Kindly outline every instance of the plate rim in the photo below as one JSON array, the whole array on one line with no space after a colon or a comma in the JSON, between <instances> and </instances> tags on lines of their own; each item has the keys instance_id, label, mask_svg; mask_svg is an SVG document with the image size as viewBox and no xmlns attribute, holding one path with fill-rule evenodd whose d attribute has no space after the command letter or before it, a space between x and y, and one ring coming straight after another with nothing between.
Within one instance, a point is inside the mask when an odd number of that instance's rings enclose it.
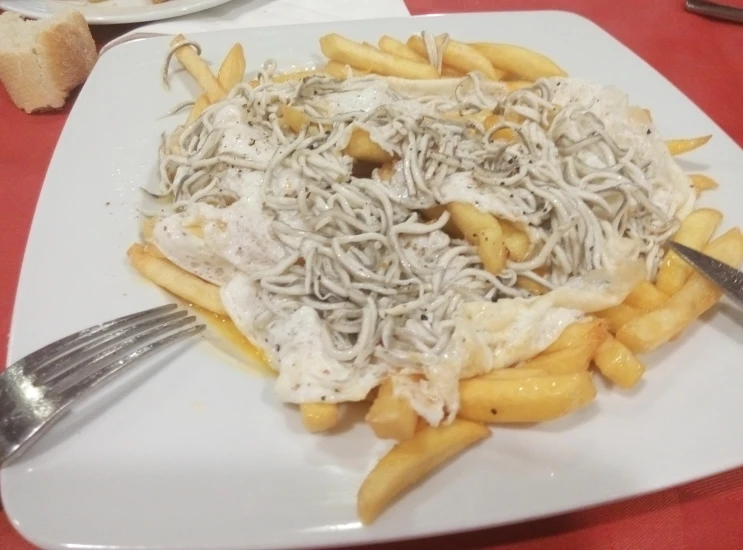
<instances>
[{"instance_id":1,"label":"plate rim","mask_svg":"<svg viewBox=\"0 0 743 550\"><path fill-rule=\"evenodd\" d=\"M233 0L186 0L190 2L179 7L171 5L166 2L149 6L143 6L137 12L128 14L98 15L90 15L85 9L79 10L89 25L109 25L135 23L143 23L175 18L210 9L227 3ZM26 0L0 0L0 9L17 13L25 17L33 19L42 19L53 16L55 12L46 6L42 10L24 7Z\"/></svg>"}]
</instances>

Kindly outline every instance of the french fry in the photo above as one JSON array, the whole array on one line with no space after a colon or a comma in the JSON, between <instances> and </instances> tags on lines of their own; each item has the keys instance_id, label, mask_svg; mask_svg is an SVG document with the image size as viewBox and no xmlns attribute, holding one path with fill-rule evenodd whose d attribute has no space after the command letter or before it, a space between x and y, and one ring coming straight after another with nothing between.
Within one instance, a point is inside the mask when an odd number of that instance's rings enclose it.
<instances>
[{"instance_id":1,"label":"french fry","mask_svg":"<svg viewBox=\"0 0 743 550\"><path fill-rule=\"evenodd\" d=\"M508 250L505 245L502 229L497 219L493 217L495 223L492 227L480 231L478 235L478 253L486 271L496 275L502 271L505 266L508 256Z\"/></svg>"},{"instance_id":2,"label":"french fry","mask_svg":"<svg viewBox=\"0 0 743 550\"><path fill-rule=\"evenodd\" d=\"M669 296L662 292L649 281L641 281L630 293L624 300L625 304L643 311L650 311L663 306L668 301Z\"/></svg>"},{"instance_id":3,"label":"french fry","mask_svg":"<svg viewBox=\"0 0 743 550\"><path fill-rule=\"evenodd\" d=\"M694 150L703 146L711 139L711 135L700 136L700 137L684 139L675 139L666 141L667 148L672 156L680 155Z\"/></svg>"},{"instance_id":4,"label":"french fry","mask_svg":"<svg viewBox=\"0 0 743 550\"><path fill-rule=\"evenodd\" d=\"M331 60L326 65L324 70L327 75L339 80L345 80L348 74L348 70L350 69L352 76L363 76L369 74L369 71L360 69L340 62Z\"/></svg>"},{"instance_id":5,"label":"french fry","mask_svg":"<svg viewBox=\"0 0 743 550\"><path fill-rule=\"evenodd\" d=\"M538 369L553 375L568 374L585 371L587 370L596 351L608 335L607 321L593 318L585 322L573 323L564 330L555 342L543 352L521 364L518 368Z\"/></svg>"},{"instance_id":6,"label":"french fry","mask_svg":"<svg viewBox=\"0 0 743 550\"><path fill-rule=\"evenodd\" d=\"M442 66L441 75L442 77L453 78L463 78L467 74L450 66L444 65Z\"/></svg>"},{"instance_id":7,"label":"french fry","mask_svg":"<svg viewBox=\"0 0 743 550\"><path fill-rule=\"evenodd\" d=\"M495 68L485 56L470 46L466 44L449 39L443 53L443 63L466 74L473 71L478 71L493 80L501 80L506 72ZM419 35L413 35L408 39L407 46L422 56L427 56L426 47L423 38ZM436 38L439 44L442 38Z\"/></svg>"},{"instance_id":8,"label":"french fry","mask_svg":"<svg viewBox=\"0 0 743 550\"><path fill-rule=\"evenodd\" d=\"M458 228L463 232L464 238L472 244L477 245L479 233L484 230L491 228L497 221L491 214L478 210L475 206L469 203L459 202L452 202L445 205L452 219Z\"/></svg>"},{"instance_id":9,"label":"french fry","mask_svg":"<svg viewBox=\"0 0 743 550\"><path fill-rule=\"evenodd\" d=\"M328 431L334 428L338 423L340 419L340 414L339 405L332 403L301 403L299 407L303 425L308 432L315 433Z\"/></svg>"},{"instance_id":10,"label":"french fry","mask_svg":"<svg viewBox=\"0 0 743 550\"><path fill-rule=\"evenodd\" d=\"M427 220L431 221L438 220L443 213L443 212L447 210L446 205L437 205L430 208L421 210L422 216ZM451 238L461 239L463 238L463 234L460 228L459 228L451 217L443 229Z\"/></svg>"},{"instance_id":11,"label":"french fry","mask_svg":"<svg viewBox=\"0 0 743 550\"><path fill-rule=\"evenodd\" d=\"M481 424L456 418L451 424L437 427L426 427L416 433L412 438L398 443L383 456L364 480L359 490L357 498L357 508L358 516L365 525L373 522L392 501L407 489L427 476L442 464L476 443L489 437L491 433L489 429Z\"/></svg>"},{"instance_id":12,"label":"french fry","mask_svg":"<svg viewBox=\"0 0 743 550\"><path fill-rule=\"evenodd\" d=\"M162 252L154 243L148 243L144 245L143 249L145 253L158 258L166 259L165 255Z\"/></svg>"},{"instance_id":13,"label":"french fry","mask_svg":"<svg viewBox=\"0 0 743 550\"><path fill-rule=\"evenodd\" d=\"M708 208L701 208L692 212L682 221L679 229L672 240L696 250L701 250L707 243L721 222L723 216L719 211ZM668 295L673 295L681 288L694 269L673 251L669 249L662 261L656 279L656 285L658 289Z\"/></svg>"},{"instance_id":14,"label":"french fry","mask_svg":"<svg viewBox=\"0 0 743 550\"><path fill-rule=\"evenodd\" d=\"M147 253L142 245L134 244L127 250L127 255L133 267L147 279L177 296L204 309L219 315L228 315L221 300L219 287L200 278L184 270L167 260L153 256Z\"/></svg>"},{"instance_id":15,"label":"french fry","mask_svg":"<svg viewBox=\"0 0 743 550\"><path fill-rule=\"evenodd\" d=\"M181 64L194 79L207 96L210 102L214 103L224 98L226 94L225 90L214 75L211 72L205 61L197 54L195 49L189 46L179 48L175 52L175 56ZM184 36L179 34L171 42L171 47L178 45L186 40Z\"/></svg>"},{"instance_id":16,"label":"french fry","mask_svg":"<svg viewBox=\"0 0 743 550\"><path fill-rule=\"evenodd\" d=\"M497 130L491 135L491 140L499 139L507 141L516 141L516 133L511 128L505 127ZM492 114L485 119L484 124L486 131L493 127L500 124L505 120L509 119L499 116L501 115Z\"/></svg>"},{"instance_id":17,"label":"french fry","mask_svg":"<svg viewBox=\"0 0 743 550\"><path fill-rule=\"evenodd\" d=\"M506 220L498 220L502 229L504 241L508 251L508 257L515 261L520 262L525 260L528 256L530 251L531 245L528 235L514 224Z\"/></svg>"},{"instance_id":18,"label":"french fry","mask_svg":"<svg viewBox=\"0 0 743 550\"><path fill-rule=\"evenodd\" d=\"M535 295L542 295L548 292L550 290L543 285L531 279L522 276L518 276L516 282L516 286L531 293Z\"/></svg>"},{"instance_id":19,"label":"french fry","mask_svg":"<svg viewBox=\"0 0 743 550\"><path fill-rule=\"evenodd\" d=\"M588 371L579 373L499 380L485 377L479 377L460 381L460 403L459 416L470 420L489 423L529 423L556 419L585 406L594 399L596 392L591 375Z\"/></svg>"},{"instance_id":20,"label":"french fry","mask_svg":"<svg viewBox=\"0 0 743 550\"><path fill-rule=\"evenodd\" d=\"M217 80L223 89L227 92L243 80L246 66L246 62L244 54L243 47L239 44L235 44L230 50L222 63L218 72ZM186 125L192 124L211 103L206 94L201 94L196 100L188 117Z\"/></svg>"},{"instance_id":21,"label":"french fry","mask_svg":"<svg viewBox=\"0 0 743 550\"><path fill-rule=\"evenodd\" d=\"M219 83L226 92L228 92L239 83L242 82L245 75L246 61L242 44L236 43L232 47L226 56L221 65L218 72L217 79Z\"/></svg>"},{"instance_id":22,"label":"french fry","mask_svg":"<svg viewBox=\"0 0 743 550\"><path fill-rule=\"evenodd\" d=\"M545 353L551 353L568 349L582 348L589 342L593 343L597 347L608 335L608 323L604 320L591 317L586 320L572 323L564 329L555 341L550 346L545 349Z\"/></svg>"},{"instance_id":23,"label":"french fry","mask_svg":"<svg viewBox=\"0 0 743 550\"><path fill-rule=\"evenodd\" d=\"M392 381L388 379L381 384L376 397L365 418L377 437L385 439L395 439L399 441L410 439L415 433L418 421L418 416L406 399L394 397Z\"/></svg>"},{"instance_id":24,"label":"french fry","mask_svg":"<svg viewBox=\"0 0 743 550\"><path fill-rule=\"evenodd\" d=\"M587 371L596 349L598 346L598 342L589 342L583 346L572 348L563 349L559 351L541 353L517 366L517 369L524 368L541 370L546 372L551 375L562 375L582 372Z\"/></svg>"},{"instance_id":25,"label":"french fry","mask_svg":"<svg viewBox=\"0 0 743 550\"><path fill-rule=\"evenodd\" d=\"M324 55L330 59L369 71L380 75L395 76L412 79L436 79L438 74L435 68L429 65L400 58L377 49L354 42L334 33L323 36L320 40L320 46Z\"/></svg>"},{"instance_id":26,"label":"french fry","mask_svg":"<svg viewBox=\"0 0 743 550\"><path fill-rule=\"evenodd\" d=\"M504 379L519 379L544 376L548 376L550 374L541 369L535 368L518 368L512 367L510 368L496 369L477 377L480 378L501 380Z\"/></svg>"},{"instance_id":27,"label":"french fry","mask_svg":"<svg viewBox=\"0 0 743 550\"><path fill-rule=\"evenodd\" d=\"M615 333L623 326L629 322L641 316L643 311L627 304L619 304L619 305L594 313L595 316L607 320L609 323L609 328L611 333Z\"/></svg>"},{"instance_id":28,"label":"french fry","mask_svg":"<svg viewBox=\"0 0 743 550\"><path fill-rule=\"evenodd\" d=\"M616 334L616 338L635 353L649 352L676 336L720 299L722 292L716 285L696 271L689 278L680 290L672 296L664 307L645 314L626 324ZM730 230L707 245L702 252L736 268L743 260L743 236L738 228Z\"/></svg>"},{"instance_id":29,"label":"french fry","mask_svg":"<svg viewBox=\"0 0 743 550\"><path fill-rule=\"evenodd\" d=\"M461 230L465 239L478 246L478 253L487 271L496 274L502 270L508 257L508 250L505 245L502 229L497 219L490 214L479 211L476 207L468 203L454 202L447 204L453 223Z\"/></svg>"},{"instance_id":30,"label":"french fry","mask_svg":"<svg viewBox=\"0 0 743 550\"><path fill-rule=\"evenodd\" d=\"M279 109L282 123L296 133L300 132L303 126L308 125L310 121L306 113L294 107L286 105L281 105Z\"/></svg>"},{"instance_id":31,"label":"french fry","mask_svg":"<svg viewBox=\"0 0 743 550\"><path fill-rule=\"evenodd\" d=\"M186 127L196 121L201 114L208 108L211 103L208 98L205 94L201 94L196 100L193 105L190 112L186 122Z\"/></svg>"},{"instance_id":32,"label":"french fry","mask_svg":"<svg viewBox=\"0 0 743 550\"><path fill-rule=\"evenodd\" d=\"M394 157L389 153L385 151L375 142L370 137L367 131L356 127L352 132L350 139L345 152L354 159L383 165L392 161Z\"/></svg>"},{"instance_id":33,"label":"french fry","mask_svg":"<svg viewBox=\"0 0 743 550\"><path fill-rule=\"evenodd\" d=\"M533 81L544 77L567 76L567 73L547 57L525 48L508 44L486 43L477 43L470 45L485 56L493 66L505 72L515 75L526 80Z\"/></svg>"},{"instance_id":34,"label":"french fry","mask_svg":"<svg viewBox=\"0 0 743 550\"><path fill-rule=\"evenodd\" d=\"M621 388L625 389L629 389L635 386L642 377L645 371L645 367L641 361L623 344L613 337L609 335L600 345L596 351L593 360L596 366L602 375Z\"/></svg>"},{"instance_id":35,"label":"french fry","mask_svg":"<svg viewBox=\"0 0 743 550\"><path fill-rule=\"evenodd\" d=\"M719 185L715 180L703 174L692 174L688 177L690 177L692 185L696 192L698 197L704 191L717 189Z\"/></svg>"},{"instance_id":36,"label":"french fry","mask_svg":"<svg viewBox=\"0 0 743 550\"><path fill-rule=\"evenodd\" d=\"M423 55L421 55L410 48L406 44L386 35L380 38L378 45L380 50L404 59L407 59L415 62L427 64L429 60Z\"/></svg>"},{"instance_id":37,"label":"french fry","mask_svg":"<svg viewBox=\"0 0 743 550\"><path fill-rule=\"evenodd\" d=\"M158 218L153 216L154 217L147 217L142 221L141 228L142 238L144 242L148 242L153 238L154 228L158 221Z\"/></svg>"}]
</instances>

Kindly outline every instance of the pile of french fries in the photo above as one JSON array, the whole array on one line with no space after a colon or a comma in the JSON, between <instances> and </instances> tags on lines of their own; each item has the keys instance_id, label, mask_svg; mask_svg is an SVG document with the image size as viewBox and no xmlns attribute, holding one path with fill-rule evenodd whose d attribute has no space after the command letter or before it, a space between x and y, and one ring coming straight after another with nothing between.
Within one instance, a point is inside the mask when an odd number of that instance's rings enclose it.
<instances>
[{"instance_id":1,"label":"pile of french fries","mask_svg":"<svg viewBox=\"0 0 743 550\"><path fill-rule=\"evenodd\" d=\"M641 281L620 305L598 312L566 328L553 344L531 359L508 368L461 381L459 417L450 424L432 428L419 418L408 402L394 395L392 379L384 382L370 395L366 421L376 436L396 442L364 479L358 494L358 515L365 524L373 521L395 498L450 458L490 436L489 424L541 422L556 419L583 407L595 399L594 370L623 390L636 386L646 369L637 355L648 352L677 337L721 298L721 290L695 271L672 251L667 251L655 281ZM440 69L429 64L422 36L414 35L405 42L383 35L377 47L332 34L320 38L320 48L329 60L323 68L274 76L276 81L288 81L323 73L337 79L372 74L418 79L461 77L471 71L502 82L509 90L527 86L539 78L566 74L549 58L518 46L489 43L468 44L438 36L439 45L446 43ZM447 231L476 245L484 267L496 275L510 259L523 262L533 252L527 234L517 225L480 211L473 204L449 203L421 212L428 219L437 219L445 209L451 216ZM226 315L218 287L184 271L163 257L152 242L153 220L147 220L142 229L142 243L132 245L128 252L130 262L144 277L184 300L220 316ZM237 43L230 51L215 76L192 47L177 48L175 56L202 89L185 123L190 124L210 105L223 99L231 88L244 80L246 64L242 47ZM698 208L683 220L674 240L735 267L743 261L743 237L737 227L713 239L723 214L710 208ZM355 131L345 152L354 159L377 164L380 178L390 179L396 159L382 149L362 130ZM328 432L337 426L343 410L335 403L306 403L299 406L303 424L309 432ZM311 122L302 111L286 105L281 112L282 124L296 132ZM671 154L683 154L707 143L709 137L668 141ZM698 173L690 178L698 193L718 187L715 181ZM518 280L519 285L537 295L547 290L531 280ZM481 119L487 127L498 123L497 114L480 113ZM173 40L173 47L186 40L180 35ZM517 139L508 133L496 137L503 139Z\"/></svg>"}]
</instances>

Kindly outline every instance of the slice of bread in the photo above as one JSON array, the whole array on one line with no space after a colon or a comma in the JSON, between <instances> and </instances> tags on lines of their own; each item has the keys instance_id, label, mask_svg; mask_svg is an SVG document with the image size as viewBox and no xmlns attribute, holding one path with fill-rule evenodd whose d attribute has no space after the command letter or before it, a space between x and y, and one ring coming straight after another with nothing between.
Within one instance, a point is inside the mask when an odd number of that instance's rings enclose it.
<instances>
[{"instance_id":1,"label":"slice of bread","mask_svg":"<svg viewBox=\"0 0 743 550\"><path fill-rule=\"evenodd\" d=\"M16 14L8 12L0 14L0 78L14 103L26 112L43 111L61 108L70 92L86 80L98 57L97 50L86 21L80 13L75 11L66 11L47 19L37 21L25 20Z\"/></svg>"}]
</instances>

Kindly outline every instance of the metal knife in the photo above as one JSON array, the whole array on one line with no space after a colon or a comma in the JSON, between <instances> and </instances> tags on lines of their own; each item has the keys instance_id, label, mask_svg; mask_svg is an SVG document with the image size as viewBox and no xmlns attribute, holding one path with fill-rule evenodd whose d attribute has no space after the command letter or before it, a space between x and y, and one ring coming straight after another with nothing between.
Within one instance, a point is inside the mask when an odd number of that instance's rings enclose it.
<instances>
[{"instance_id":1,"label":"metal knife","mask_svg":"<svg viewBox=\"0 0 743 550\"><path fill-rule=\"evenodd\" d=\"M675 242L671 242L670 247L693 266L701 273L717 285L732 299L740 305L743 305L743 272L713 258L705 254Z\"/></svg>"}]
</instances>

